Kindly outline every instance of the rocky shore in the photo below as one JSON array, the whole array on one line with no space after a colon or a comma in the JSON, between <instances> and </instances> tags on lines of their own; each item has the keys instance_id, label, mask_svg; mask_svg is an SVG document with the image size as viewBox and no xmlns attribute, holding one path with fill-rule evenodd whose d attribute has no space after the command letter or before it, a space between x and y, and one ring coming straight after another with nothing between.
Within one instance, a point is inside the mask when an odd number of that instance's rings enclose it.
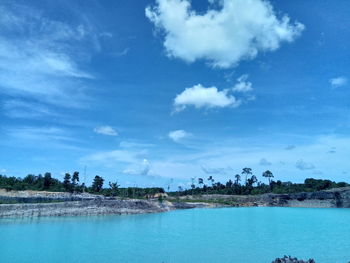
<instances>
[{"instance_id":1,"label":"rocky shore","mask_svg":"<svg viewBox=\"0 0 350 263\"><path fill-rule=\"evenodd\" d=\"M274 194L252 195L211 195L189 196L181 196L179 200L194 201L211 202L215 203L215 202L232 206L241 207L261 206L262 207L295 207L318 208L350 208L350 187L343 187L345 188L340 188L329 190L314 192L305 192L289 194Z\"/></svg>"},{"instance_id":2,"label":"rocky shore","mask_svg":"<svg viewBox=\"0 0 350 263\"><path fill-rule=\"evenodd\" d=\"M162 203L154 201L132 200L116 200L94 199L96 200L73 201L53 203L11 204L6 204L0 205L0 217L29 217L52 216L77 216L96 215L119 214L129 214L150 213L165 212L176 208L168 205L167 202Z\"/></svg>"},{"instance_id":3,"label":"rocky shore","mask_svg":"<svg viewBox=\"0 0 350 263\"><path fill-rule=\"evenodd\" d=\"M157 200L122 199L112 198L84 193L84 194L59 193L49 192L25 191L14 191L8 192L4 190L0 190L0 201L6 204L0 204L0 217L30 217L53 216L84 216L88 215L127 214L156 213L169 211L177 209L184 209L208 207L214 207L217 205L211 203L171 202L165 200L161 202Z\"/></svg>"}]
</instances>

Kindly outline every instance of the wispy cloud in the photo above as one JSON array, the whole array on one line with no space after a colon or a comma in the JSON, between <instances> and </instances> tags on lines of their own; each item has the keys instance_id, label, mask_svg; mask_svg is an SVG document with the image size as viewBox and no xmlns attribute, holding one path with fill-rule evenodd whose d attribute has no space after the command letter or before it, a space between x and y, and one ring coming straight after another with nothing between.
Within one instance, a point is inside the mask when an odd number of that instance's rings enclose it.
<instances>
[{"instance_id":1,"label":"wispy cloud","mask_svg":"<svg viewBox=\"0 0 350 263\"><path fill-rule=\"evenodd\" d=\"M203 165L201 165L201 167L202 171L206 174L218 174L223 175L232 174L234 170L230 167L223 167L225 168L219 167L210 167Z\"/></svg>"},{"instance_id":2,"label":"wispy cloud","mask_svg":"<svg viewBox=\"0 0 350 263\"><path fill-rule=\"evenodd\" d=\"M148 149L149 145L147 144L128 142L121 142L117 149L101 151L94 152L79 159L81 164L89 164L98 167L105 167L112 168L118 170L122 173L126 174L127 170L131 174L141 174L141 170L145 171L146 163L150 164L149 163L148 155L149 153Z\"/></svg>"},{"instance_id":3,"label":"wispy cloud","mask_svg":"<svg viewBox=\"0 0 350 263\"><path fill-rule=\"evenodd\" d=\"M113 127L109 126L100 126L95 128L94 127L94 132L98 134L106 135L111 136L117 136L118 134L118 133Z\"/></svg>"},{"instance_id":4,"label":"wispy cloud","mask_svg":"<svg viewBox=\"0 0 350 263\"><path fill-rule=\"evenodd\" d=\"M333 88L337 88L347 85L348 81L348 79L347 78L343 76L338 76L340 77L333 78L329 80L330 83Z\"/></svg>"},{"instance_id":5,"label":"wispy cloud","mask_svg":"<svg viewBox=\"0 0 350 263\"><path fill-rule=\"evenodd\" d=\"M112 167L116 165L121 162L124 163L138 163L139 159L144 159L146 154L146 151L142 150L139 151L122 149L117 149L119 150L105 151L97 152L82 158L82 162L95 162L95 163L104 165L108 167Z\"/></svg>"},{"instance_id":6,"label":"wispy cloud","mask_svg":"<svg viewBox=\"0 0 350 263\"><path fill-rule=\"evenodd\" d=\"M178 142L187 137L190 137L191 135L191 134L183 130L173 130L175 131L171 131L168 133L168 137L175 142Z\"/></svg>"},{"instance_id":7,"label":"wispy cloud","mask_svg":"<svg viewBox=\"0 0 350 263\"><path fill-rule=\"evenodd\" d=\"M89 54L94 48L92 44L95 34L90 27L81 22L70 24L57 20L49 19L43 12L21 5L3 3L0 7L0 12L2 19L0 19L0 92L13 96L36 100L42 102L68 107L80 107L88 97L83 93L87 85L85 81L95 77L83 65L87 60Z\"/></svg>"},{"instance_id":8,"label":"wispy cloud","mask_svg":"<svg viewBox=\"0 0 350 263\"><path fill-rule=\"evenodd\" d=\"M10 100L5 100L2 105L2 107L4 114L11 118L22 118L29 119L27 118L33 119L37 119L45 117L63 117L50 107L47 104L38 102L19 99L8 99Z\"/></svg>"},{"instance_id":9,"label":"wispy cloud","mask_svg":"<svg viewBox=\"0 0 350 263\"><path fill-rule=\"evenodd\" d=\"M112 55L116 57L120 57L125 56L129 53L130 49L131 48L124 48L124 49L118 52L113 52Z\"/></svg>"},{"instance_id":10,"label":"wispy cloud","mask_svg":"<svg viewBox=\"0 0 350 263\"><path fill-rule=\"evenodd\" d=\"M14 126L10 127L4 127L3 129L4 135L0 141L1 145L14 145L17 147L31 147L32 149L43 148L59 148L79 150L83 150L85 149L79 146L82 142L74 137L72 133L65 129L59 127L53 126Z\"/></svg>"}]
</instances>

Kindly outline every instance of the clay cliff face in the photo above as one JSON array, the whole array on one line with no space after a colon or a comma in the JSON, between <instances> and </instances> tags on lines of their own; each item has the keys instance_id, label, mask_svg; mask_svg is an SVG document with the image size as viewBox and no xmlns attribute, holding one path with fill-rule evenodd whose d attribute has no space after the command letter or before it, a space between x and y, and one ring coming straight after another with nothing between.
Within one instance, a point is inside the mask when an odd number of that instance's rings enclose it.
<instances>
[{"instance_id":1,"label":"clay cliff face","mask_svg":"<svg viewBox=\"0 0 350 263\"><path fill-rule=\"evenodd\" d=\"M350 187L341 188L324 191L312 192L306 192L291 194L274 194L252 195L248 196L240 195L212 195L190 196L183 196L179 199L188 200L200 200L214 202L226 203L232 206L255 206L288 207L298 207L321 208L350 208Z\"/></svg>"},{"instance_id":2,"label":"clay cliff face","mask_svg":"<svg viewBox=\"0 0 350 263\"><path fill-rule=\"evenodd\" d=\"M336 189L327 191L311 192L306 192L291 194L272 194L262 195L256 198L255 202L264 206L273 206L290 207L329 208L350 208L350 188L343 188L341 189Z\"/></svg>"},{"instance_id":3,"label":"clay cliff face","mask_svg":"<svg viewBox=\"0 0 350 263\"><path fill-rule=\"evenodd\" d=\"M52 216L78 216L95 215L118 214L130 214L149 213L164 212L173 209L173 207L168 205L167 202L162 203L155 201L131 200L97 200L76 201L53 203L13 204L7 204L0 205L0 217L29 217Z\"/></svg>"}]
</instances>

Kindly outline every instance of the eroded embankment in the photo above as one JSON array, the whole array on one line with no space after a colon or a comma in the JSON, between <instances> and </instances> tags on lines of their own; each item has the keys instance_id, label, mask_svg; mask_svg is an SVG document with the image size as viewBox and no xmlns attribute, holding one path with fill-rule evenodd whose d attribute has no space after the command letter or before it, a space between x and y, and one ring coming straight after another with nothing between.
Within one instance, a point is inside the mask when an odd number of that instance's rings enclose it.
<instances>
[{"instance_id":1,"label":"eroded embankment","mask_svg":"<svg viewBox=\"0 0 350 263\"><path fill-rule=\"evenodd\" d=\"M167 204L168 202L161 203L156 201L132 200L97 200L74 201L54 203L10 204L4 204L0 205L0 217L29 217L52 216L71 216L94 215L121 214L131 214L148 213L165 212L175 208Z\"/></svg>"},{"instance_id":2,"label":"eroded embankment","mask_svg":"<svg viewBox=\"0 0 350 263\"><path fill-rule=\"evenodd\" d=\"M85 194L76 194L56 192L22 191L10 191L0 190L0 201L6 204L0 204L0 217L29 217L52 216L75 216L96 215L119 214L132 214L151 213L164 212L177 209L186 209L200 207L210 207L214 206L213 204L199 203L173 202L153 200L126 199L110 198L99 195Z\"/></svg>"},{"instance_id":3,"label":"eroded embankment","mask_svg":"<svg viewBox=\"0 0 350 263\"><path fill-rule=\"evenodd\" d=\"M289 194L274 194L252 195L207 195L185 196L180 196L179 201L193 201L208 202L224 204L231 206L244 207L257 206L280 207L296 207L319 208L350 208L350 187L342 188L315 192L305 192Z\"/></svg>"},{"instance_id":4,"label":"eroded embankment","mask_svg":"<svg viewBox=\"0 0 350 263\"><path fill-rule=\"evenodd\" d=\"M339 208L350 208L350 188L340 188L331 190L307 193L285 194L271 194L244 196L218 195L183 196L179 198L168 199L172 202L167 201L128 199L124 200L88 194L79 194L40 192L25 191L17 192L8 192L0 191L0 201L13 203L15 204L0 204L0 217L28 217L51 216L77 216L92 215L115 214L132 214L164 212L177 209L181 209L230 206L237 207L262 206L281 207Z\"/></svg>"}]
</instances>

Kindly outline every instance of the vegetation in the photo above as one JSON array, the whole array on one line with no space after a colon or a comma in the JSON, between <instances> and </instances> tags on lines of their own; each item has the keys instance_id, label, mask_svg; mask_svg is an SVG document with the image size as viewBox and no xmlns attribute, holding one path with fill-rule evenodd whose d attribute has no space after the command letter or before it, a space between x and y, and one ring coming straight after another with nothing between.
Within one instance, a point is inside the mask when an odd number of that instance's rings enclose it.
<instances>
[{"instance_id":1,"label":"vegetation","mask_svg":"<svg viewBox=\"0 0 350 263\"><path fill-rule=\"evenodd\" d=\"M117 196L125 198L143 198L152 197L158 193L164 193L164 189L155 187L151 188L140 188L136 187L120 188L118 182L113 183L109 181L109 188L103 188L104 180L101 176L96 175L90 187L86 187L84 183L79 184L79 172L75 171L71 177L71 173L65 173L62 183L60 180L53 178L50 173L45 173L44 176L40 174L36 175L30 174L23 178L15 177L8 177L4 175L0 175L0 189L6 189L7 191L16 190L20 191L24 190L43 191L80 193L85 192L104 195L107 196Z\"/></svg>"},{"instance_id":2,"label":"vegetation","mask_svg":"<svg viewBox=\"0 0 350 263\"><path fill-rule=\"evenodd\" d=\"M308 178L302 183L283 182L279 180L273 181L274 176L272 172L268 170L262 173L262 177L267 179L268 183L261 182L256 175L254 175L252 169L247 167L242 169L241 174L234 175L233 178L224 183L215 180L213 176L209 176L206 181L204 178L191 178L191 188L184 190L180 185L177 192L169 192L168 194L173 196L190 195L213 194L240 195L272 193L277 193L281 194L286 193L309 192L348 186L350 185L342 181L338 183L328 180ZM77 193L86 192L108 196L115 196L129 198L153 198L157 194L165 192L163 188L143 188L135 187L121 188L118 182L109 182L108 187L104 188L104 179L100 176L96 175L90 187L86 187L84 183L80 184L79 172L75 171L72 176L69 172L65 174L62 181L52 177L50 173L36 175L30 174L23 178L13 177L8 177L4 175L0 175L0 188L8 190L28 190L62 192L73 192ZM157 198L161 199L164 197L158 195Z\"/></svg>"},{"instance_id":3,"label":"vegetation","mask_svg":"<svg viewBox=\"0 0 350 263\"><path fill-rule=\"evenodd\" d=\"M309 178L305 179L304 183L283 182L279 180L275 181L271 179L275 177L272 172L268 170L262 173L262 177L269 179L267 184L258 180L258 178L253 172L251 168L243 168L241 174L236 174L233 182L230 178L226 183L216 182L212 175L207 178L208 185L204 183L204 178L198 178L198 185L196 186L192 177L191 189L183 190L180 186L178 191L169 194L173 196L188 195L217 194L232 195L240 195L272 193L281 194L304 192L311 192L349 186L349 184L345 182L340 182L338 183L328 180ZM244 177L244 184L241 183L241 177Z\"/></svg>"}]
</instances>

